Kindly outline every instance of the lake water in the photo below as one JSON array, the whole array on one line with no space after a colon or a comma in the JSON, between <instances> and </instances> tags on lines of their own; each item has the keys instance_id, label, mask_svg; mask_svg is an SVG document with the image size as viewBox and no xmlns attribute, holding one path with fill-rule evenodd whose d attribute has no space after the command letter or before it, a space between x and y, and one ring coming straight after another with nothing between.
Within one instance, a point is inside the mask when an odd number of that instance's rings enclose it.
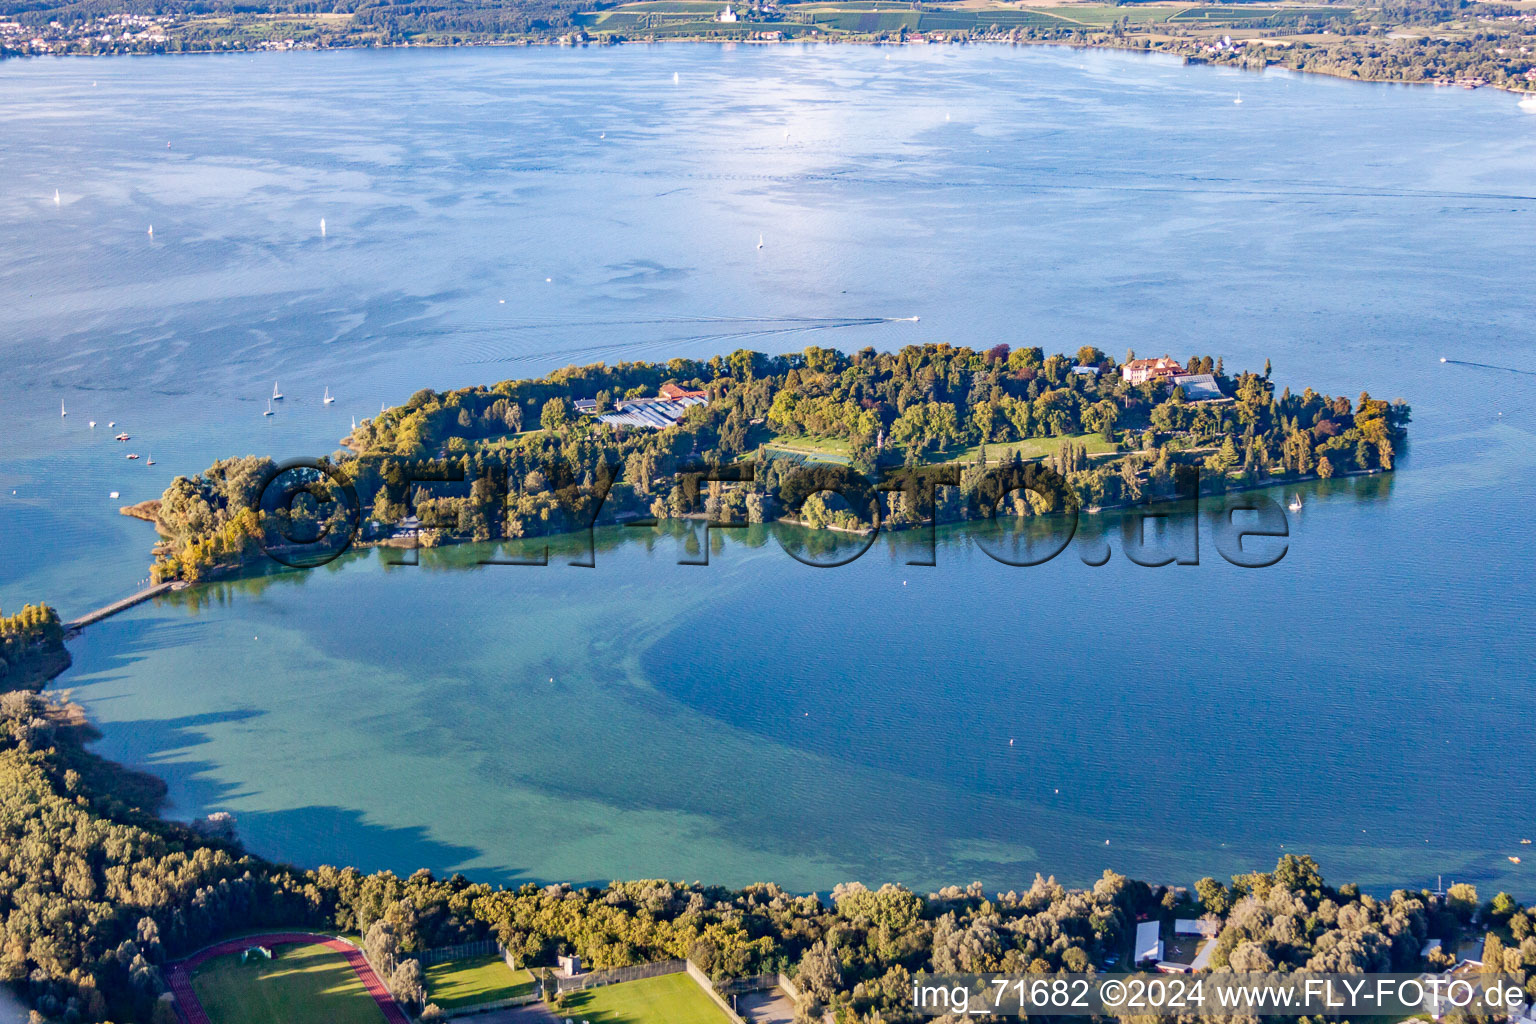
<instances>
[{"instance_id":1,"label":"lake water","mask_svg":"<svg viewBox=\"0 0 1536 1024\"><path fill-rule=\"evenodd\" d=\"M1170 883L1270 866L1282 851L1313 852L1331 878L1386 888L1460 878L1534 897L1536 860L1515 867L1536 806L1528 738L1535 710L1531 519L1536 386L1536 121L1507 96L1190 67L1156 56L1049 49L665 46L605 50L483 49L0 62L0 605L45 599L74 615L131 591L147 571L150 528L115 513L224 454L323 455L357 418L414 391L538 374L569 362L938 341L1222 355L1229 370L1272 362L1280 385L1409 400L1415 412L1410 449L1394 476L1309 487L1283 562L1261 571L1225 565L1206 538L1201 565L1144 569L1115 554L1092 569L1074 551L1033 570L993 563L964 532L942 532L931 569L886 539L842 570L802 567L762 533L724 538L709 567L678 566L679 537L606 535L596 569L476 567L472 549L431 552L417 568L389 568L371 551L312 572L196 589L87 629L62 680L104 728L99 751L167 778L173 817L230 809L254 851L299 862L450 871L501 881L659 876L822 890L841 880L1024 887L1038 870L1083 883L1106 867ZM274 418L261 416L275 379L288 396Z\"/></svg>"}]
</instances>

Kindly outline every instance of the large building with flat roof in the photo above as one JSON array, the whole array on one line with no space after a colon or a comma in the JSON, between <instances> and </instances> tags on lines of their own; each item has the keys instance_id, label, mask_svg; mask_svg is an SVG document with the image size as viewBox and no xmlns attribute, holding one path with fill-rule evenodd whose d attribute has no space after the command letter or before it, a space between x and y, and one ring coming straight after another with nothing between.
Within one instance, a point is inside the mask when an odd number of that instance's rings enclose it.
<instances>
[{"instance_id":1,"label":"large building with flat roof","mask_svg":"<svg viewBox=\"0 0 1536 1024\"><path fill-rule=\"evenodd\" d=\"M673 388L678 397L666 397L666 387L661 397L625 399L615 403L615 412L599 416L600 421L616 427L663 429L676 425L684 416L688 408L707 403L707 395L702 392L691 392Z\"/></svg>"},{"instance_id":2,"label":"large building with flat roof","mask_svg":"<svg viewBox=\"0 0 1536 1024\"><path fill-rule=\"evenodd\" d=\"M1213 374L1184 374L1176 375L1171 378L1171 386L1183 388L1187 402L1218 402L1228 400L1220 388Z\"/></svg>"}]
</instances>

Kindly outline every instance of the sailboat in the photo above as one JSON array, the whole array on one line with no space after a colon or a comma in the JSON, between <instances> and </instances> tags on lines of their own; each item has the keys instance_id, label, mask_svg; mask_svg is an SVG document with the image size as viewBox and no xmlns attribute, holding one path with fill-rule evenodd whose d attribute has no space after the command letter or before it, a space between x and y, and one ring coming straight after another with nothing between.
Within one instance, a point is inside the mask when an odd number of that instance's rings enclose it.
<instances>
[{"instance_id":1,"label":"sailboat","mask_svg":"<svg viewBox=\"0 0 1536 1024\"><path fill-rule=\"evenodd\" d=\"M96 421L92 420L88 422L89 428L94 429L96 425Z\"/></svg>"},{"instance_id":2,"label":"sailboat","mask_svg":"<svg viewBox=\"0 0 1536 1024\"><path fill-rule=\"evenodd\" d=\"M675 71L672 78L674 84L679 84L679 74Z\"/></svg>"},{"instance_id":3,"label":"sailboat","mask_svg":"<svg viewBox=\"0 0 1536 1024\"><path fill-rule=\"evenodd\" d=\"M1518 106L1521 110L1532 112L1536 112L1536 94L1526 96L1519 101Z\"/></svg>"},{"instance_id":4,"label":"sailboat","mask_svg":"<svg viewBox=\"0 0 1536 1024\"><path fill-rule=\"evenodd\" d=\"M150 225L147 233L149 237L153 238L153 227L154 226Z\"/></svg>"},{"instance_id":5,"label":"sailboat","mask_svg":"<svg viewBox=\"0 0 1536 1024\"><path fill-rule=\"evenodd\" d=\"M1243 101L1239 92L1237 97L1233 100L1234 104L1241 105Z\"/></svg>"},{"instance_id":6,"label":"sailboat","mask_svg":"<svg viewBox=\"0 0 1536 1024\"><path fill-rule=\"evenodd\" d=\"M61 206L61 197L59 192L56 188L54 200L56 207Z\"/></svg>"},{"instance_id":7,"label":"sailboat","mask_svg":"<svg viewBox=\"0 0 1536 1024\"><path fill-rule=\"evenodd\" d=\"M152 453L146 452L146 465L151 466L155 465L155 461L153 460Z\"/></svg>"},{"instance_id":8,"label":"sailboat","mask_svg":"<svg viewBox=\"0 0 1536 1024\"><path fill-rule=\"evenodd\" d=\"M323 399L323 404L331 404L335 401L334 397L329 394L328 386L327 385Z\"/></svg>"},{"instance_id":9,"label":"sailboat","mask_svg":"<svg viewBox=\"0 0 1536 1024\"><path fill-rule=\"evenodd\" d=\"M276 382L274 382L273 394L272 395L272 400L283 400L284 396L280 391Z\"/></svg>"},{"instance_id":10,"label":"sailboat","mask_svg":"<svg viewBox=\"0 0 1536 1024\"><path fill-rule=\"evenodd\" d=\"M65 408L65 403L61 400L61 417L67 417L68 414Z\"/></svg>"},{"instance_id":11,"label":"sailboat","mask_svg":"<svg viewBox=\"0 0 1536 1024\"><path fill-rule=\"evenodd\" d=\"M326 237L326 223L324 218L321 218L320 223L320 229L322 238Z\"/></svg>"},{"instance_id":12,"label":"sailboat","mask_svg":"<svg viewBox=\"0 0 1536 1024\"><path fill-rule=\"evenodd\" d=\"M357 426L355 416L353 416L351 422L351 430L354 434L357 430Z\"/></svg>"},{"instance_id":13,"label":"sailboat","mask_svg":"<svg viewBox=\"0 0 1536 1024\"><path fill-rule=\"evenodd\" d=\"M267 417L272 417L274 414L271 401L269 398L268 406L263 415Z\"/></svg>"},{"instance_id":14,"label":"sailboat","mask_svg":"<svg viewBox=\"0 0 1536 1024\"><path fill-rule=\"evenodd\" d=\"M1294 495L1292 500L1288 506L1291 511L1300 511L1303 506L1299 493Z\"/></svg>"},{"instance_id":15,"label":"sailboat","mask_svg":"<svg viewBox=\"0 0 1536 1024\"><path fill-rule=\"evenodd\" d=\"M761 250L764 246L764 238L762 234L760 234L759 243L758 241L757 248Z\"/></svg>"}]
</instances>

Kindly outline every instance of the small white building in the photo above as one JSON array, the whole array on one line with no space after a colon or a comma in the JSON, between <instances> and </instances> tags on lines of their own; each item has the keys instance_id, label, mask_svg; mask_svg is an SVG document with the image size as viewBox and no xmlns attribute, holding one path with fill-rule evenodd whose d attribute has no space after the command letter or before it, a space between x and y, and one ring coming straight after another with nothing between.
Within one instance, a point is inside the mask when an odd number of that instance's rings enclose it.
<instances>
[{"instance_id":1,"label":"small white building","mask_svg":"<svg viewBox=\"0 0 1536 1024\"><path fill-rule=\"evenodd\" d=\"M559 972L572 977L582 973L582 963L580 955L558 955L557 960Z\"/></svg>"},{"instance_id":2,"label":"small white building","mask_svg":"<svg viewBox=\"0 0 1536 1024\"><path fill-rule=\"evenodd\" d=\"M1134 962L1138 964L1147 961L1162 961L1164 956L1164 944L1160 937L1160 924L1156 921L1139 922L1136 930Z\"/></svg>"},{"instance_id":3,"label":"small white building","mask_svg":"<svg viewBox=\"0 0 1536 1024\"><path fill-rule=\"evenodd\" d=\"M1219 923L1211 919L1202 918L1198 919L1176 919L1174 923L1174 935L1197 935L1207 938L1215 938L1220 929Z\"/></svg>"},{"instance_id":4,"label":"small white building","mask_svg":"<svg viewBox=\"0 0 1536 1024\"><path fill-rule=\"evenodd\" d=\"M738 16L735 10L728 4L717 16L717 21L723 23L734 23L738 21Z\"/></svg>"}]
</instances>

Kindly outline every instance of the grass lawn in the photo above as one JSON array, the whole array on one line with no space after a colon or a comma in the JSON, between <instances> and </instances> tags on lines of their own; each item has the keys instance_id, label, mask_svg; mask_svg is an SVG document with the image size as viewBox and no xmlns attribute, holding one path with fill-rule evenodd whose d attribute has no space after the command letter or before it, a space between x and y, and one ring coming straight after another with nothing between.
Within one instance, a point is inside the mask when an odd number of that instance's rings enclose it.
<instances>
[{"instance_id":1,"label":"grass lawn","mask_svg":"<svg viewBox=\"0 0 1536 1024\"><path fill-rule=\"evenodd\" d=\"M1108 454L1113 450L1113 445L1099 434L1095 433L1068 437L1032 438L1018 442L990 443L985 446L989 462L995 464L1011 457L1015 450L1026 460L1042 458L1057 453L1065 442L1086 446L1089 456ZM933 462L977 462L982 445L974 445L936 454L930 457Z\"/></svg>"},{"instance_id":2,"label":"grass lawn","mask_svg":"<svg viewBox=\"0 0 1536 1024\"><path fill-rule=\"evenodd\" d=\"M849 442L845 438L781 434L772 436L765 441L770 445L788 450L841 455L847 455L849 451Z\"/></svg>"},{"instance_id":3,"label":"grass lawn","mask_svg":"<svg viewBox=\"0 0 1536 1024\"><path fill-rule=\"evenodd\" d=\"M238 953L213 959L198 969L192 979L194 991L213 1024L383 1024L383 1014L339 953L319 945L278 946L271 961L258 960L242 965Z\"/></svg>"},{"instance_id":4,"label":"grass lawn","mask_svg":"<svg viewBox=\"0 0 1536 1024\"><path fill-rule=\"evenodd\" d=\"M534 979L527 969L512 971L501 957L492 955L441 962L425 969L429 1001L446 1010L450 1010L520 996L534 990Z\"/></svg>"},{"instance_id":5,"label":"grass lawn","mask_svg":"<svg viewBox=\"0 0 1536 1024\"><path fill-rule=\"evenodd\" d=\"M994 442L986 445L989 462L996 463L1008 459L1017 450L1025 460L1039 459L1057 453L1065 442L1085 445L1090 456L1103 456L1113 452L1115 447L1098 433L1066 437L1032 438L1017 442ZM760 442L767 448L806 455L813 458L829 456L845 462L850 451L847 439L804 435L769 435ZM981 445L973 445L931 454L925 460L930 463L973 463L977 461Z\"/></svg>"},{"instance_id":6,"label":"grass lawn","mask_svg":"<svg viewBox=\"0 0 1536 1024\"><path fill-rule=\"evenodd\" d=\"M558 1016L601 1024L727 1024L728 1018L686 973L676 974L606 986L567 995Z\"/></svg>"},{"instance_id":7,"label":"grass lawn","mask_svg":"<svg viewBox=\"0 0 1536 1024\"><path fill-rule=\"evenodd\" d=\"M542 428L536 427L531 429L515 432L507 432L475 440L470 445L474 448L492 449L511 448L518 440L543 433Z\"/></svg>"},{"instance_id":8,"label":"grass lawn","mask_svg":"<svg viewBox=\"0 0 1536 1024\"><path fill-rule=\"evenodd\" d=\"M1172 962L1190 964L1197 957L1201 944L1205 941L1201 936L1179 935L1165 943L1164 959Z\"/></svg>"}]
</instances>

